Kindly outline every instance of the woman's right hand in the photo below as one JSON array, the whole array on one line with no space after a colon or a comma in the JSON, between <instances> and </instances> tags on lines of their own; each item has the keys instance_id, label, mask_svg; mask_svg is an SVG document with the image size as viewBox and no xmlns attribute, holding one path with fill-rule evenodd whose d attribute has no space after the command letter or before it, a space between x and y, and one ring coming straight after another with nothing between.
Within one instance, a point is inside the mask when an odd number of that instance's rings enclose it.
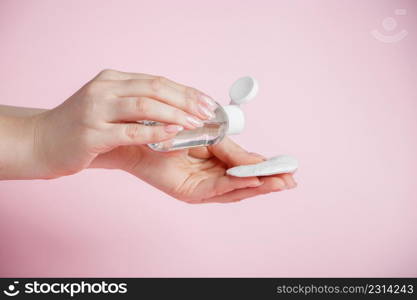
<instances>
[{"instance_id":1,"label":"woman's right hand","mask_svg":"<svg viewBox=\"0 0 417 300\"><path fill-rule=\"evenodd\" d=\"M216 105L211 98L194 88L188 87L165 78L146 74L126 73L113 70L104 70L63 103L54 109L45 111L32 117L34 126L33 143L33 154L36 161L35 172L31 177L36 178L54 178L75 173L87 167L99 154L107 152L119 146L148 144L170 139L183 129L192 129L203 125L203 121L209 119L214 116L213 111ZM136 122L141 120L152 120L167 124L159 126L147 126Z\"/></svg>"}]
</instances>

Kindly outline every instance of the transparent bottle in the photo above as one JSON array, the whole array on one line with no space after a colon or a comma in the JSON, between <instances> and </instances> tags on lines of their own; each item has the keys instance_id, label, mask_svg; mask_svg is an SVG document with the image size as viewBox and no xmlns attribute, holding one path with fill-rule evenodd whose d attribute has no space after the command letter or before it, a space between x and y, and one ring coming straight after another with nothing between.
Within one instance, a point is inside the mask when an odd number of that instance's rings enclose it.
<instances>
[{"instance_id":1,"label":"transparent bottle","mask_svg":"<svg viewBox=\"0 0 417 300\"><path fill-rule=\"evenodd\" d=\"M227 135L240 133L243 129L244 125L244 115L240 108L236 105L229 105L223 107L217 103L217 107L214 111L215 117L210 120L204 121L204 126L190 130L184 130L180 132L172 139L164 141L158 143L148 144L149 147L154 150L164 152L196 147L206 146L215 144L219 142ZM159 124L155 122L148 125L155 125Z\"/></svg>"},{"instance_id":2,"label":"transparent bottle","mask_svg":"<svg viewBox=\"0 0 417 300\"><path fill-rule=\"evenodd\" d=\"M152 150L164 152L196 147L212 145L218 143L227 135L239 134L244 130L245 120L244 114L239 105L247 102L256 96L258 89L257 81L253 78L248 76L239 79L231 86L229 94L231 99L231 105L222 106L216 102L217 106L214 112L215 116L213 119L204 121L204 126L190 130L185 130L181 131L172 139L157 143L147 144ZM144 121L143 124L150 125L161 125L161 123L150 121Z\"/></svg>"}]
</instances>

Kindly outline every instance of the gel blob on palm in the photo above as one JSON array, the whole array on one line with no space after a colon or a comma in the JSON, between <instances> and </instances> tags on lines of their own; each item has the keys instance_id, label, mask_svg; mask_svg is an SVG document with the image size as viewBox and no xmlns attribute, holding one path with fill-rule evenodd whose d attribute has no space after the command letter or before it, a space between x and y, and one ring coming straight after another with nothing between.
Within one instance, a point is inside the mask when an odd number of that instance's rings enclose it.
<instances>
[{"instance_id":1,"label":"gel blob on palm","mask_svg":"<svg viewBox=\"0 0 417 300\"><path fill-rule=\"evenodd\" d=\"M203 127L190 130L184 130L180 132L172 139L164 141L147 145L154 150L164 152L196 147L212 145L218 143L227 135L239 134L243 131L245 124L245 116L239 105L246 103L251 100L257 95L258 89L258 82L253 78L248 76L238 79L231 87L229 93L231 100L230 105L222 106L216 102L217 106L214 111L215 117L210 120L206 120Z\"/></svg>"}]
</instances>

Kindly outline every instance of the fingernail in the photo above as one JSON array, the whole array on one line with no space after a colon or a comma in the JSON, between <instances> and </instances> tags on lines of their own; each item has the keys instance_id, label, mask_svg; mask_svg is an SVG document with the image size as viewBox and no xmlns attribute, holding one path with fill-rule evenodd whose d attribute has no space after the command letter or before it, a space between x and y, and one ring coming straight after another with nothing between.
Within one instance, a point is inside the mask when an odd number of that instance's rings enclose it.
<instances>
[{"instance_id":1,"label":"fingernail","mask_svg":"<svg viewBox=\"0 0 417 300\"><path fill-rule=\"evenodd\" d=\"M249 152L250 155L255 156L261 159L266 160L268 159L264 156L260 154L253 152Z\"/></svg>"},{"instance_id":2,"label":"fingernail","mask_svg":"<svg viewBox=\"0 0 417 300\"><path fill-rule=\"evenodd\" d=\"M214 118L214 113L208 110L207 107L206 107L201 104L198 105L199 112L205 116L206 117L210 119Z\"/></svg>"},{"instance_id":3,"label":"fingernail","mask_svg":"<svg viewBox=\"0 0 417 300\"><path fill-rule=\"evenodd\" d=\"M217 106L216 102L210 97L208 95L202 94L201 93L201 98L207 105L211 110L214 110Z\"/></svg>"},{"instance_id":4,"label":"fingernail","mask_svg":"<svg viewBox=\"0 0 417 300\"><path fill-rule=\"evenodd\" d=\"M173 133L181 131L185 128L184 127L179 125L168 125L166 126L165 127L165 131L169 133Z\"/></svg>"},{"instance_id":5,"label":"fingernail","mask_svg":"<svg viewBox=\"0 0 417 300\"><path fill-rule=\"evenodd\" d=\"M279 186L278 189L281 190L286 190L287 188L286 184L285 183L282 179L277 179L278 185Z\"/></svg>"},{"instance_id":6,"label":"fingernail","mask_svg":"<svg viewBox=\"0 0 417 300\"><path fill-rule=\"evenodd\" d=\"M260 180L258 182L251 184L248 186L253 188L261 186L264 182Z\"/></svg>"},{"instance_id":7,"label":"fingernail","mask_svg":"<svg viewBox=\"0 0 417 300\"><path fill-rule=\"evenodd\" d=\"M186 120L194 126L198 127L202 127L204 125L203 121L200 120L196 118L191 116L187 116L186 119Z\"/></svg>"}]
</instances>

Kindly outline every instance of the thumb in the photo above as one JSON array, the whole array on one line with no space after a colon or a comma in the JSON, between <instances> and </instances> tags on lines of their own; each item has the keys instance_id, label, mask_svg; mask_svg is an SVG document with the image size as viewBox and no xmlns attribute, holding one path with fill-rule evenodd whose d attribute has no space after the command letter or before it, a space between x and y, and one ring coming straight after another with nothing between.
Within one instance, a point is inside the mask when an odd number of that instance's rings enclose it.
<instances>
[{"instance_id":1,"label":"thumb","mask_svg":"<svg viewBox=\"0 0 417 300\"><path fill-rule=\"evenodd\" d=\"M183 130L183 127L178 125L170 125L152 126L148 126L136 123L127 123L123 124L115 124L108 130L106 135L108 143L109 144L117 146L124 145L136 145L154 143L160 142L174 137L179 131Z\"/></svg>"},{"instance_id":2,"label":"thumb","mask_svg":"<svg viewBox=\"0 0 417 300\"><path fill-rule=\"evenodd\" d=\"M219 143L215 145L209 147L209 149L217 158L226 163L230 167L234 166L251 164L255 164L264 161L266 158L259 154L255 153L250 153L234 142L230 139L226 137Z\"/></svg>"}]
</instances>

